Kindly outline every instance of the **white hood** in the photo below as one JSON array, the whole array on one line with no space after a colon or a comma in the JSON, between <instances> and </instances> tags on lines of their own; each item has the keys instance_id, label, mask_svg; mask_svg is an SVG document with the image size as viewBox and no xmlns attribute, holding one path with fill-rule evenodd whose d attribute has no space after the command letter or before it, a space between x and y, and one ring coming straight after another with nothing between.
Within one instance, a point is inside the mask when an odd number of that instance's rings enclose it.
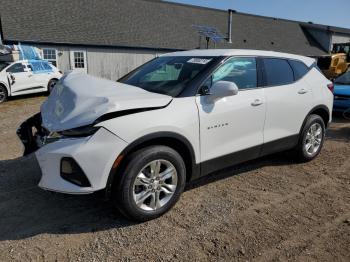
<instances>
[{"instance_id":1,"label":"white hood","mask_svg":"<svg viewBox=\"0 0 350 262\"><path fill-rule=\"evenodd\" d=\"M137 87L98 78L81 73L76 73L72 72L62 77L60 81L56 86L48 98L41 106L42 125L51 132L61 131L91 124L99 117L107 113L122 111L130 109L152 108L166 106L172 99L172 97L165 95L149 92Z\"/></svg>"}]
</instances>

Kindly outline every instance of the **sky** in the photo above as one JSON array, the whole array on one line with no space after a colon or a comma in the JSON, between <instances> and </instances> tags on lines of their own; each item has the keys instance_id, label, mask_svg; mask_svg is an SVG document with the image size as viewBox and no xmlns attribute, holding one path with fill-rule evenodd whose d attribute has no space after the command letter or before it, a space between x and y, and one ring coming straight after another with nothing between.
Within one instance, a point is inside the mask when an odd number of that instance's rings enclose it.
<instances>
[{"instance_id":1,"label":"sky","mask_svg":"<svg viewBox=\"0 0 350 262\"><path fill-rule=\"evenodd\" d=\"M240 12L286 19L309 22L310 21L314 23L341 27L350 28L350 0L169 0L167 1L202 6L226 10L229 9L233 9Z\"/></svg>"}]
</instances>

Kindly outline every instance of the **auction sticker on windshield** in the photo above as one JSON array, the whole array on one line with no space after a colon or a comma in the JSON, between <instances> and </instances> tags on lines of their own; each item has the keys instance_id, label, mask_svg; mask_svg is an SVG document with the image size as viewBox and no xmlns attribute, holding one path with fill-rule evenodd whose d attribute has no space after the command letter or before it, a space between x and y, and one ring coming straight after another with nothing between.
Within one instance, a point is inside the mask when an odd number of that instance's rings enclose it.
<instances>
[{"instance_id":1,"label":"auction sticker on windshield","mask_svg":"<svg viewBox=\"0 0 350 262\"><path fill-rule=\"evenodd\" d=\"M201 64L205 64L209 63L212 59L208 59L196 58L191 58L191 59L186 62L188 63Z\"/></svg>"}]
</instances>

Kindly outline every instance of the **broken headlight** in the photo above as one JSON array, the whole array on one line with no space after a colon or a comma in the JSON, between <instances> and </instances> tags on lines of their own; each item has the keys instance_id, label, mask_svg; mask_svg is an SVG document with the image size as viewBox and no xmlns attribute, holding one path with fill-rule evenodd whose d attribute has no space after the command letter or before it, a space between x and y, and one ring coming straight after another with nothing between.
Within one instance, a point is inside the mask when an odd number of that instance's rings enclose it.
<instances>
[{"instance_id":1,"label":"broken headlight","mask_svg":"<svg viewBox=\"0 0 350 262\"><path fill-rule=\"evenodd\" d=\"M85 137L90 136L97 132L97 130L101 127L87 126L82 126L84 127L80 127L72 129L66 130L57 133L60 134L61 136L68 137Z\"/></svg>"},{"instance_id":2,"label":"broken headlight","mask_svg":"<svg viewBox=\"0 0 350 262\"><path fill-rule=\"evenodd\" d=\"M41 136L37 136L37 145L40 147L47 144L52 143L61 139L68 138L77 137L75 138L82 137L87 137L92 135L97 132L97 130L101 127L86 126L81 127L57 132L52 132L45 136L39 137Z\"/></svg>"}]
</instances>

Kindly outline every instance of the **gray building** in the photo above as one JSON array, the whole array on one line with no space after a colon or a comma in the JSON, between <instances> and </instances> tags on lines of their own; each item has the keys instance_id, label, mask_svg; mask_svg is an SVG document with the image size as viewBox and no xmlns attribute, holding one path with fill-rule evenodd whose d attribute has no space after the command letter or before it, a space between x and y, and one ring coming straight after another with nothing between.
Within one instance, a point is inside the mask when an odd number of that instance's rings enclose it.
<instances>
[{"instance_id":1,"label":"gray building","mask_svg":"<svg viewBox=\"0 0 350 262\"><path fill-rule=\"evenodd\" d=\"M193 25L205 25L215 27L223 36L227 38L228 26L228 16L226 11L166 2L155 0L73 0L2 0L0 15L1 21L0 28L2 41L6 44L12 44L23 43L35 46L42 50L44 58L57 65L62 71L73 70L81 70L90 74L115 80L139 65L163 53L198 48L205 48L206 42L204 38L200 38ZM225 41L217 44L215 48L242 48L280 51L316 57L327 54L335 41L348 41L350 36L350 30L313 24L245 14L234 12L232 18L232 44ZM212 42L209 47L214 47Z\"/></svg>"},{"instance_id":2,"label":"gray building","mask_svg":"<svg viewBox=\"0 0 350 262\"><path fill-rule=\"evenodd\" d=\"M344 43L350 43L350 29L328 26L310 23L300 23L303 28L316 40L325 51L330 52L331 52L333 48L333 44Z\"/></svg>"}]
</instances>

